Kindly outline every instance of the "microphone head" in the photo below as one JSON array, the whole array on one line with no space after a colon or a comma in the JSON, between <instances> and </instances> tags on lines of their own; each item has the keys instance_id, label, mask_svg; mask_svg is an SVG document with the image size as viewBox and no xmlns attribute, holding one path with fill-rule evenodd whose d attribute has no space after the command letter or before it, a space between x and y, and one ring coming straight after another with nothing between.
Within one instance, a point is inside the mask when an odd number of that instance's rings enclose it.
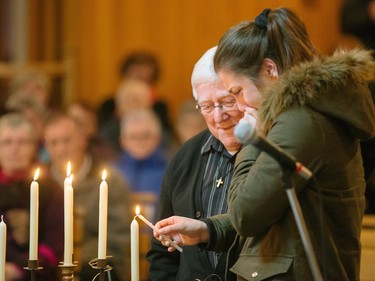
<instances>
[{"instance_id":1,"label":"microphone head","mask_svg":"<svg viewBox=\"0 0 375 281\"><path fill-rule=\"evenodd\" d=\"M255 141L256 136L255 127L249 123L244 122L236 125L236 126L234 129L234 134L238 141L243 144L248 143L254 143Z\"/></svg>"}]
</instances>

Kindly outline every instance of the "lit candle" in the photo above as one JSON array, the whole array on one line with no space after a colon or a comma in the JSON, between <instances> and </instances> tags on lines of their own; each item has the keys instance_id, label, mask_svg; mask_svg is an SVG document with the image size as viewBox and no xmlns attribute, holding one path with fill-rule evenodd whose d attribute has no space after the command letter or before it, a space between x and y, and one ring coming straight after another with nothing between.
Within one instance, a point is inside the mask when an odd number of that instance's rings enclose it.
<instances>
[{"instance_id":1,"label":"lit candle","mask_svg":"<svg viewBox=\"0 0 375 281\"><path fill-rule=\"evenodd\" d=\"M99 227L98 234L99 232L98 241L98 259L106 259L107 237L107 224L108 202L108 186L106 180L106 171L104 170L102 174L102 181L99 188L100 189L99 198Z\"/></svg>"},{"instance_id":2,"label":"lit candle","mask_svg":"<svg viewBox=\"0 0 375 281\"><path fill-rule=\"evenodd\" d=\"M135 216L131 224L131 281L139 281L139 226ZM137 206L136 209L136 213L139 213L139 206Z\"/></svg>"},{"instance_id":3,"label":"lit candle","mask_svg":"<svg viewBox=\"0 0 375 281\"><path fill-rule=\"evenodd\" d=\"M143 222L147 224L150 228L155 229L155 226L143 216L140 213L139 207L137 206L138 208L136 210L136 217L140 218ZM179 245L168 237L164 235L161 235L163 239L169 241L172 246L179 251L182 252L183 250Z\"/></svg>"},{"instance_id":4,"label":"lit candle","mask_svg":"<svg viewBox=\"0 0 375 281\"><path fill-rule=\"evenodd\" d=\"M7 230L6 225L3 220L3 216L1 216L0 229L0 281L5 281L5 264L6 258L6 232Z\"/></svg>"},{"instance_id":5,"label":"lit candle","mask_svg":"<svg viewBox=\"0 0 375 281\"><path fill-rule=\"evenodd\" d=\"M37 260L38 258L38 224L39 202L39 186L37 182L37 181L39 174L40 169L38 168L34 174L34 178L30 186L30 218L29 247L29 260Z\"/></svg>"},{"instance_id":6,"label":"lit candle","mask_svg":"<svg viewBox=\"0 0 375 281\"><path fill-rule=\"evenodd\" d=\"M67 176L64 182L64 265L69 265L73 264L73 189L72 184L71 165L68 161L67 170Z\"/></svg>"}]
</instances>

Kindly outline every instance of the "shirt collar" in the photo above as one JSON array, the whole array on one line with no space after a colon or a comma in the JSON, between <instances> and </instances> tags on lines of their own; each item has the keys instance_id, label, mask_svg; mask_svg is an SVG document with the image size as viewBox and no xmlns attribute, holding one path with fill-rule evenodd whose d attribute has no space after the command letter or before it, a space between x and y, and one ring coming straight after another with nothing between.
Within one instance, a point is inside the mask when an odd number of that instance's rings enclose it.
<instances>
[{"instance_id":1,"label":"shirt collar","mask_svg":"<svg viewBox=\"0 0 375 281\"><path fill-rule=\"evenodd\" d=\"M211 134L210 136L202 147L201 152L201 154L207 153L213 150L217 152L221 152L226 151L223 144L218 140Z\"/></svg>"}]
</instances>

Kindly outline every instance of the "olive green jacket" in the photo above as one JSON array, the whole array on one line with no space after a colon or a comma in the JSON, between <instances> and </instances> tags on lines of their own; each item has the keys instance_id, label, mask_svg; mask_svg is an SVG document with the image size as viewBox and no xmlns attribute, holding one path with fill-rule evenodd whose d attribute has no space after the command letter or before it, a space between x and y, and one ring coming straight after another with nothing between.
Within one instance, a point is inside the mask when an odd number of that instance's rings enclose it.
<instances>
[{"instance_id":1,"label":"olive green jacket","mask_svg":"<svg viewBox=\"0 0 375 281\"><path fill-rule=\"evenodd\" d=\"M295 188L313 246L324 280L359 280L360 256L361 251L360 238L361 223L364 210L364 193L365 183L359 141L373 137L375 133L375 110L367 84L375 78L375 64L369 52L361 50L337 53L330 57L317 58L313 61L296 66L281 76L274 89L264 94L258 122L260 131L264 132L270 140L292 155L312 171L314 176L309 182L294 174L290 177ZM238 154L233 178L228 197L229 210L227 215L211 217L214 248L226 248L228 243L225 239L234 229L243 239L242 250L231 271L237 274L239 280L313 280L300 235L283 185L282 175L286 174L276 160L264 152L258 151L253 145L247 145Z\"/></svg>"}]
</instances>

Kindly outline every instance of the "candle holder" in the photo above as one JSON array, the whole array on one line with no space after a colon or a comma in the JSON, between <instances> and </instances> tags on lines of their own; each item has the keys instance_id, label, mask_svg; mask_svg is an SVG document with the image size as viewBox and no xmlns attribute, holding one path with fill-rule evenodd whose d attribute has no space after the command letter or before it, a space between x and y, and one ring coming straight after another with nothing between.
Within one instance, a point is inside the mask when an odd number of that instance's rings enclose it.
<instances>
[{"instance_id":1,"label":"candle holder","mask_svg":"<svg viewBox=\"0 0 375 281\"><path fill-rule=\"evenodd\" d=\"M30 272L31 277L31 281L36 281L36 271L42 269L42 267L39 267L39 263L38 260L28 260L28 266L23 268L26 270L29 270Z\"/></svg>"},{"instance_id":2,"label":"candle holder","mask_svg":"<svg viewBox=\"0 0 375 281\"><path fill-rule=\"evenodd\" d=\"M75 262L72 264L66 264L62 262L61 263L59 266L62 270L62 281L73 281L74 279L74 270L77 265L77 262Z\"/></svg>"},{"instance_id":3,"label":"candle holder","mask_svg":"<svg viewBox=\"0 0 375 281\"><path fill-rule=\"evenodd\" d=\"M98 259L96 258L90 261L89 264L93 269L99 270L99 273L95 276L93 280L99 275L99 281L104 281L105 279L105 272L112 270L112 268L111 266L107 264L107 260L112 256L107 256L107 258L105 259Z\"/></svg>"}]
</instances>

